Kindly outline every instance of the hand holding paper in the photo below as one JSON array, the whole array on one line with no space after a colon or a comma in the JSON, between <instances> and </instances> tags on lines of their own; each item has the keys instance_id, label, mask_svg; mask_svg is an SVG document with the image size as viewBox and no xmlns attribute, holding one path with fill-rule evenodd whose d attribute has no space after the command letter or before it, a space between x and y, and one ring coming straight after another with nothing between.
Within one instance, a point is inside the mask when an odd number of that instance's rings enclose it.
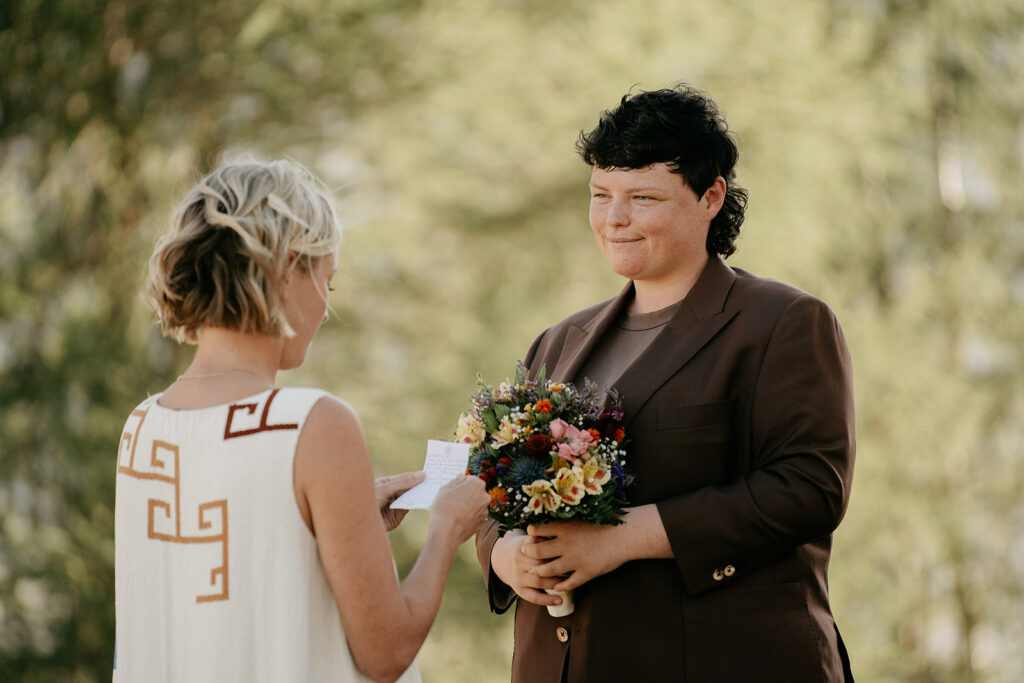
<instances>
[{"instance_id":1,"label":"hand holding paper","mask_svg":"<svg viewBox=\"0 0 1024 683\"><path fill-rule=\"evenodd\" d=\"M470 444L428 440L426 457L423 468L426 477L423 482L407 491L394 501L390 507L396 509L430 509L440 488L449 481L465 473L468 464Z\"/></svg>"}]
</instances>

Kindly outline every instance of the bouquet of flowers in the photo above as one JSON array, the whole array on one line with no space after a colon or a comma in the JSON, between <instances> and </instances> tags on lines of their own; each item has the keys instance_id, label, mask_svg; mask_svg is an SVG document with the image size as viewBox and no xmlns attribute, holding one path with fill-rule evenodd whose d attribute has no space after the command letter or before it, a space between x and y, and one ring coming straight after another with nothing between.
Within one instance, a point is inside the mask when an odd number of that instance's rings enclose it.
<instances>
[{"instance_id":1,"label":"bouquet of flowers","mask_svg":"<svg viewBox=\"0 0 1024 683\"><path fill-rule=\"evenodd\" d=\"M500 383L497 389L478 379L478 393L471 399L472 409L459 418L455 439L471 445L468 473L484 479L491 498L489 515L501 523L501 533L551 521L573 519L601 525L621 525L626 488L633 479L626 471L624 418L618 395L610 391L606 407L595 385L588 380L582 391L570 384L546 381L543 368L537 380L530 380L526 367L519 362L513 380ZM564 614L572 613L571 596L562 594ZM548 608L556 617L557 608Z\"/></svg>"}]
</instances>

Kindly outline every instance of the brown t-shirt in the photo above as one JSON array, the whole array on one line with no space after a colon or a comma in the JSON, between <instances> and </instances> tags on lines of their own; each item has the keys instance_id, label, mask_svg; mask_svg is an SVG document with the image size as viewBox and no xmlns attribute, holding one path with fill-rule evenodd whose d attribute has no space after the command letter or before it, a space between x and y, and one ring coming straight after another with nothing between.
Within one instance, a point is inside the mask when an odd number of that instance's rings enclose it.
<instances>
[{"instance_id":1,"label":"brown t-shirt","mask_svg":"<svg viewBox=\"0 0 1024 683\"><path fill-rule=\"evenodd\" d=\"M587 377L596 384L601 392L605 392L618 381L629 366L639 357L676 313L682 302L680 301L662 309L646 313L630 313L627 307L605 333L576 376L575 384L581 387Z\"/></svg>"}]
</instances>

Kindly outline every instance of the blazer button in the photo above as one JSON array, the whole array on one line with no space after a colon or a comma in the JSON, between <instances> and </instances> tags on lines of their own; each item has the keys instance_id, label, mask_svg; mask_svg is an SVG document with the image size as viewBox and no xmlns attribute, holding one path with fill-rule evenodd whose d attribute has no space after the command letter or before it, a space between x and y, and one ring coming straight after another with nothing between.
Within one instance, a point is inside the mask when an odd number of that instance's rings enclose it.
<instances>
[{"instance_id":1,"label":"blazer button","mask_svg":"<svg viewBox=\"0 0 1024 683\"><path fill-rule=\"evenodd\" d=\"M724 573L725 577L732 577L736 572L736 568L732 565L727 565L724 569Z\"/></svg>"},{"instance_id":2,"label":"blazer button","mask_svg":"<svg viewBox=\"0 0 1024 683\"><path fill-rule=\"evenodd\" d=\"M565 627L558 627L556 630L556 636L559 641L563 643L567 642L569 638L569 633Z\"/></svg>"},{"instance_id":3,"label":"blazer button","mask_svg":"<svg viewBox=\"0 0 1024 683\"><path fill-rule=\"evenodd\" d=\"M713 573L712 577L714 581L719 582L723 580L724 574L722 570L716 569Z\"/></svg>"}]
</instances>

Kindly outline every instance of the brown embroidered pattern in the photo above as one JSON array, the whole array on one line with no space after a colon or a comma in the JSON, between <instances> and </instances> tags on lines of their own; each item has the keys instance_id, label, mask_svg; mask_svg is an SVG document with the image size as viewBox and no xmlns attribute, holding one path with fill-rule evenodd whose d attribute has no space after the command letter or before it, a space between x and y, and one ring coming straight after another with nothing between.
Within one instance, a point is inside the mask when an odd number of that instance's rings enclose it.
<instances>
[{"instance_id":1,"label":"brown embroidered pattern","mask_svg":"<svg viewBox=\"0 0 1024 683\"><path fill-rule=\"evenodd\" d=\"M168 542L186 544L221 543L221 565L210 570L210 585L216 589L219 581L220 590L211 594L197 595L196 603L229 600L228 543L228 505L226 499L215 500L198 505L198 527L200 531L213 531L216 516L207 513L219 511L220 523L220 532L209 535L187 535L182 533L181 510L180 454L178 445L158 440L153 441L149 465L153 469L144 471L135 468L135 456L142 424L149 409L148 405L145 410L133 411L130 418L139 418L133 432L125 431L122 436L118 460L117 472L137 479L161 481L173 487L173 502L153 498L148 500L148 538ZM174 532L158 530L157 510L161 511L160 520L165 528L170 521ZM129 457L127 465L123 464L125 454Z\"/></svg>"},{"instance_id":2,"label":"brown embroidered pattern","mask_svg":"<svg viewBox=\"0 0 1024 683\"><path fill-rule=\"evenodd\" d=\"M255 434L266 431L283 430L296 430L300 426L295 423L269 425L269 414L272 402L280 390L275 388L267 398L262 411L259 424L255 428L243 429L236 431L232 430L234 418L237 411L247 411L250 416L254 415L259 407L258 403L232 404L229 408L224 435L224 440Z\"/></svg>"}]
</instances>

